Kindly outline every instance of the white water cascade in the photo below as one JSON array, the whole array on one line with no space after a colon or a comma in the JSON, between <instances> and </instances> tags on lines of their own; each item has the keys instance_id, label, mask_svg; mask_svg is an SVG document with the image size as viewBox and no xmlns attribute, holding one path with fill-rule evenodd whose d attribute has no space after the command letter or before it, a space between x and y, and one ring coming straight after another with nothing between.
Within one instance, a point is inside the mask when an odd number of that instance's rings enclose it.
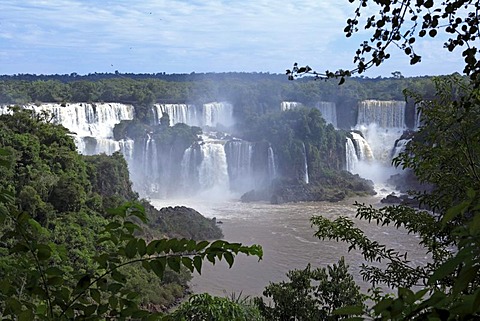
<instances>
[{"instance_id":1,"label":"white water cascade","mask_svg":"<svg viewBox=\"0 0 480 321\"><path fill-rule=\"evenodd\" d=\"M272 147L270 146L269 146L267 151L268 163L267 167L269 178L270 176L270 180L272 180L277 177L277 170L276 166L275 155Z\"/></svg>"},{"instance_id":2,"label":"white water cascade","mask_svg":"<svg viewBox=\"0 0 480 321\"><path fill-rule=\"evenodd\" d=\"M253 143L245 141L230 141L225 144L225 150L228 166L228 171L230 182L230 187L239 190L248 190L254 188L254 181L252 164L253 148Z\"/></svg>"},{"instance_id":3,"label":"white water cascade","mask_svg":"<svg viewBox=\"0 0 480 321\"><path fill-rule=\"evenodd\" d=\"M222 102L214 102L208 103L203 105L203 126L216 127L220 125L227 127L234 125L233 112L233 107L230 103Z\"/></svg>"},{"instance_id":4,"label":"white water cascade","mask_svg":"<svg viewBox=\"0 0 480 321\"><path fill-rule=\"evenodd\" d=\"M153 104L152 111L154 118L153 123L159 124L163 113L167 113L170 120L170 127L178 123L184 123L190 126L209 127L216 127L220 125L228 128L234 124L233 111L233 105L227 102L212 102L204 104L200 108L194 105L186 104Z\"/></svg>"},{"instance_id":5,"label":"white water cascade","mask_svg":"<svg viewBox=\"0 0 480 321\"><path fill-rule=\"evenodd\" d=\"M358 161L356 165L350 168L351 172L356 173L365 178L371 179L376 183L384 183L388 177L397 171L391 165L392 149L395 145L396 140L401 136L406 128L405 123L405 107L406 103L403 101L389 101L367 100L359 103L357 123L354 129L362 134L351 132ZM347 160L350 152L347 147Z\"/></svg>"},{"instance_id":6,"label":"white water cascade","mask_svg":"<svg viewBox=\"0 0 480 321\"><path fill-rule=\"evenodd\" d=\"M131 120L134 116L134 110L133 106L119 103L79 103L62 105L53 103L47 103L38 105L32 104L23 106L24 108L34 110L35 113L46 112L50 113L53 117L54 122L62 125L71 131L75 136L74 138L78 149L80 153L89 155L103 153L110 154L121 149L120 142L113 140L113 130L114 126L124 120Z\"/></svg>"},{"instance_id":7,"label":"white water cascade","mask_svg":"<svg viewBox=\"0 0 480 321\"><path fill-rule=\"evenodd\" d=\"M298 102L284 101L285 102L281 102L281 106L280 107L281 111L291 110L294 109L299 108L303 106L302 104Z\"/></svg>"},{"instance_id":8,"label":"white water cascade","mask_svg":"<svg viewBox=\"0 0 480 321\"><path fill-rule=\"evenodd\" d=\"M308 164L306 149L305 145L302 141L303 150L304 162L304 182L307 184L309 184Z\"/></svg>"},{"instance_id":9,"label":"white water cascade","mask_svg":"<svg viewBox=\"0 0 480 321\"><path fill-rule=\"evenodd\" d=\"M183 123L187 124L191 126L202 126L199 115L201 113L197 111L197 107L193 105L183 104L154 104L152 107L152 111L154 115L154 120L156 124L160 124L160 120L164 113L168 113L170 120L170 127L178 123Z\"/></svg>"},{"instance_id":10,"label":"white water cascade","mask_svg":"<svg viewBox=\"0 0 480 321\"><path fill-rule=\"evenodd\" d=\"M336 105L334 102L320 101L315 106L321 113L326 122L332 124L336 129L337 127L337 122Z\"/></svg>"},{"instance_id":11,"label":"white water cascade","mask_svg":"<svg viewBox=\"0 0 480 321\"><path fill-rule=\"evenodd\" d=\"M225 195L225 193L229 191L229 182L228 169L224 147L222 142L213 141L209 141L201 144L202 161L199 167L199 181L201 190L208 194L209 192L214 191L211 195Z\"/></svg>"},{"instance_id":12,"label":"white water cascade","mask_svg":"<svg viewBox=\"0 0 480 321\"><path fill-rule=\"evenodd\" d=\"M357 165L359 161L354 144L351 139L347 136L346 143L346 170L352 173L356 172L355 171L356 165Z\"/></svg>"}]
</instances>

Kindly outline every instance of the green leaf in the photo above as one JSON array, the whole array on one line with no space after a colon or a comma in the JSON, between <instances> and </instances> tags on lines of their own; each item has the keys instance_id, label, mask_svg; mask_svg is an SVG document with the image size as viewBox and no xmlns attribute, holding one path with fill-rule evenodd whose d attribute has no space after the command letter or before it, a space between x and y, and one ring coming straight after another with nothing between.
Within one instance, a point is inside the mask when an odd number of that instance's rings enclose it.
<instances>
[{"instance_id":1,"label":"green leaf","mask_svg":"<svg viewBox=\"0 0 480 321\"><path fill-rule=\"evenodd\" d=\"M229 266L229 268L231 268L234 262L234 256L229 252L225 252L223 255Z\"/></svg>"},{"instance_id":2,"label":"green leaf","mask_svg":"<svg viewBox=\"0 0 480 321\"><path fill-rule=\"evenodd\" d=\"M126 276L122 273L121 273L117 270L115 270L111 272L112 279L120 283L124 284L127 280Z\"/></svg>"},{"instance_id":3,"label":"green leaf","mask_svg":"<svg viewBox=\"0 0 480 321\"><path fill-rule=\"evenodd\" d=\"M119 283L112 283L108 285L108 291L112 293L112 294L116 294L117 293L123 288L123 284Z\"/></svg>"},{"instance_id":4,"label":"green leaf","mask_svg":"<svg viewBox=\"0 0 480 321\"><path fill-rule=\"evenodd\" d=\"M151 267L148 261L144 260L146 261L143 261L141 262L142 266L145 270L149 272L150 270L151 272Z\"/></svg>"},{"instance_id":5,"label":"green leaf","mask_svg":"<svg viewBox=\"0 0 480 321\"><path fill-rule=\"evenodd\" d=\"M64 283L64 279L62 277L56 276L52 276L54 277L49 277L47 280L47 284L51 286L55 286L62 285Z\"/></svg>"},{"instance_id":6,"label":"green leaf","mask_svg":"<svg viewBox=\"0 0 480 321\"><path fill-rule=\"evenodd\" d=\"M50 267L45 270L45 274L53 276L60 276L64 274L64 271L56 267Z\"/></svg>"},{"instance_id":7,"label":"green leaf","mask_svg":"<svg viewBox=\"0 0 480 321\"><path fill-rule=\"evenodd\" d=\"M75 288L75 292L80 292L86 289L90 286L91 280L91 276L87 274L85 275L83 275L78 282Z\"/></svg>"},{"instance_id":8,"label":"green leaf","mask_svg":"<svg viewBox=\"0 0 480 321\"><path fill-rule=\"evenodd\" d=\"M223 249L223 248L226 243L225 241L221 240L217 240L215 241L210 245L210 249Z\"/></svg>"},{"instance_id":9,"label":"green leaf","mask_svg":"<svg viewBox=\"0 0 480 321\"><path fill-rule=\"evenodd\" d=\"M18 316L18 321L30 321L35 319L33 311L29 310L23 310Z\"/></svg>"},{"instance_id":10,"label":"green leaf","mask_svg":"<svg viewBox=\"0 0 480 321\"><path fill-rule=\"evenodd\" d=\"M193 260L191 258L187 257L182 257L182 263L186 268L190 270L190 272L192 272L194 271Z\"/></svg>"},{"instance_id":11,"label":"green leaf","mask_svg":"<svg viewBox=\"0 0 480 321\"><path fill-rule=\"evenodd\" d=\"M195 241L196 240L190 240L187 242L186 251L188 252L192 252L196 250L196 245L197 245Z\"/></svg>"},{"instance_id":12,"label":"green leaf","mask_svg":"<svg viewBox=\"0 0 480 321\"><path fill-rule=\"evenodd\" d=\"M195 256L193 259L193 264L198 273L201 274L202 263L202 258L199 256Z\"/></svg>"},{"instance_id":13,"label":"green leaf","mask_svg":"<svg viewBox=\"0 0 480 321\"><path fill-rule=\"evenodd\" d=\"M347 306L336 309L333 312L334 315L357 315L362 314L364 313L363 308L363 306L356 305L354 306Z\"/></svg>"},{"instance_id":14,"label":"green leaf","mask_svg":"<svg viewBox=\"0 0 480 321\"><path fill-rule=\"evenodd\" d=\"M144 239L138 239L137 244L137 249L138 253L140 256L144 256L147 252L146 245L146 243Z\"/></svg>"},{"instance_id":15,"label":"green leaf","mask_svg":"<svg viewBox=\"0 0 480 321\"><path fill-rule=\"evenodd\" d=\"M458 294L460 293L467 288L470 283L474 280L477 275L479 268L478 266L474 266L476 267L471 267L463 268L459 276L455 281L455 283L453 287L453 292L454 294Z\"/></svg>"},{"instance_id":16,"label":"green leaf","mask_svg":"<svg viewBox=\"0 0 480 321\"><path fill-rule=\"evenodd\" d=\"M109 231L115 229L119 229L117 228L121 227L121 224L117 222L112 222L108 224L107 225L105 228L106 231Z\"/></svg>"},{"instance_id":17,"label":"green leaf","mask_svg":"<svg viewBox=\"0 0 480 321\"><path fill-rule=\"evenodd\" d=\"M165 264L163 260L157 259L153 259L155 260L150 261L150 266L155 274L161 279L163 279L163 277L165 269Z\"/></svg>"},{"instance_id":18,"label":"green leaf","mask_svg":"<svg viewBox=\"0 0 480 321\"><path fill-rule=\"evenodd\" d=\"M85 315L86 316L90 316L94 314L97 309L97 305L94 304L86 306L83 310Z\"/></svg>"},{"instance_id":19,"label":"green leaf","mask_svg":"<svg viewBox=\"0 0 480 321\"><path fill-rule=\"evenodd\" d=\"M97 309L97 314L100 316L108 311L108 304L101 304L103 305L99 305Z\"/></svg>"},{"instance_id":20,"label":"green leaf","mask_svg":"<svg viewBox=\"0 0 480 321\"><path fill-rule=\"evenodd\" d=\"M384 298L373 307L376 314L380 314L392 305L393 301L393 299L391 298Z\"/></svg>"},{"instance_id":21,"label":"green leaf","mask_svg":"<svg viewBox=\"0 0 480 321\"><path fill-rule=\"evenodd\" d=\"M96 289L92 288L91 290L90 288L90 295L94 301L98 303L99 305L101 302L101 296L100 291L99 291Z\"/></svg>"},{"instance_id":22,"label":"green leaf","mask_svg":"<svg viewBox=\"0 0 480 321\"><path fill-rule=\"evenodd\" d=\"M132 258L136 256L137 252L137 240L135 239L131 239L127 244L125 248L125 253L126 257L131 259Z\"/></svg>"},{"instance_id":23,"label":"green leaf","mask_svg":"<svg viewBox=\"0 0 480 321\"><path fill-rule=\"evenodd\" d=\"M157 244L161 241L159 240L155 240L151 241L147 246L147 250L146 251L148 255L151 255L155 253Z\"/></svg>"},{"instance_id":24,"label":"green leaf","mask_svg":"<svg viewBox=\"0 0 480 321\"><path fill-rule=\"evenodd\" d=\"M39 244L36 246L37 252L37 256L39 260L48 260L51 256L51 251L52 253L51 247L45 244Z\"/></svg>"},{"instance_id":25,"label":"green leaf","mask_svg":"<svg viewBox=\"0 0 480 321\"><path fill-rule=\"evenodd\" d=\"M173 271L178 272L180 271L180 257L176 256L172 257L168 257L167 262L168 265Z\"/></svg>"},{"instance_id":26,"label":"green leaf","mask_svg":"<svg viewBox=\"0 0 480 321\"><path fill-rule=\"evenodd\" d=\"M118 304L118 299L114 296L110 296L112 297L109 297L108 301L112 309L116 309Z\"/></svg>"},{"instance_id":27,"label":"green leaf","mask_svg":"<svg viewBox=\"0 0 480 321\"><path fill-rule=\"evenodd\" d=\"M457 255L454 257L448 260L443 264L435 270L431 277L429 278L428 283L429 285L433 285L436 281L440 280L452 274L459 264L463 262L463 257L459 255L459 253L457 253Z\"/></svg>"},{"instance_id":28,"label":"green leaf","mask_svg":"<svg viewBox=\"0 0 480 321\"><path fill-rule=\"evenodd\" d=\"M196 251L200 251L207 247L210 243L211 242L206 241L202 241L198 243L197 243L196 247Z\"/></svg>"},{"instance_id":29,"label":"green leaf","mask_svg":"<svg viewBox=\"0 0 480 321\"><path fill-rule=\"evenodd\" d=\"M457 216L460 214L463 214L470 204L470 201L463 201L463 202L459 204L448 209L445 215L442 219L442 224L444 225L452 220Z\"/></svg>"}]
</instances>

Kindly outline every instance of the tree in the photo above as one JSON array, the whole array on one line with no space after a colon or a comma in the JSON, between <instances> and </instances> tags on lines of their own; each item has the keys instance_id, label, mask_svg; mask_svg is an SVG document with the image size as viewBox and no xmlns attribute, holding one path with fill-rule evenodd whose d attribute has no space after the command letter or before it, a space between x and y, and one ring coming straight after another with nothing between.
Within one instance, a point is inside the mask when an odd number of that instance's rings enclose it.
<instances>
[{"instance_id":1,"label":"tree","mask_svg":"<svg viewBox=\"0 0 480 321\"><path fill-rule=\"evenodd\" d=\"M390 206L380 209L358 204L357 218L385 225L403 226L408 232L419 235L420 242L432 256L432 261L425 265L415 266L407 259L407 253L400 253L394 249L389 249L366 236L347 218L341 217L331 221L322 217L312 217L312 223L317 228L316 237L341 240L349 243L349 250L359 249L367 262L384 262L387 266L383 269L373 265L363 265L361 274L373 286L382 283L398 288L398 297L381 296L376 298L376 303L370 311L362 311L377 317L395 320L437 318L441 320L458 320L477 319L480 314L480 306L476 303L480 295L480 196L480 182L478 174L480 167L480 134L478 126L480 111L479 89L471 82L459 77L437 78L437 99L429 101L421 101L420 108L422 125L404 152L394 161L397 165L412 170L420 182L433 185L431 192L424 192L416 195L421 202L428 205L431 211L423 211L401 206ZM421 286L422 290L415 292L410 290L414 286ZM337 313L353 312L346 309Z\"/></svg>"},{"instance_id":2,"label":"tree","mask_svg":"<svg viewBox=\"0 0 480 321\"><path fill-rule=\"evenodd\" d=\"M472 0L449 0L443 1L439 4L431 0L375 0L369 3L368 0L349 0L350 3L359 3L352 18L348 19L344 31L347 38L362 29L373 31L371 36L360 44L359 49L355 52L354 61L358 66L352 70L344 70L320 72L315 72L310 66L300 67L295 63L292 70L286 70L290 79L307 74L311 74L318 78L326 79L331 78L341 78L340 84L344 82L345 78L353 74L361 74L371 67L378 66L390 57L389 49L392 45L397 47L410 57L410 64L416 64L421 61L421 57L415 50L414 46L418 38L428 37L433 38L443 36L448 38L444 43L444 48L451 52L458 48L464 50L460 53L465 62L464 74L469 76L476 86L480 86L480 48L477 48L476 43L480 36L480 14L478 10L478 1ZM374 12L378 9L378 13L371 15L365 11L367 7Z\"/></svg>"},{"instance_id":3,"label":"tree","mask_svg":"<svg viewBox=\"0 0 480 321\"><path fill-rule=\"evenodd\" d=\"M340 316L332 316L333 310L349 305L362 304L364 298L360 293L360 289L355 283L352 276L348 272L348 267L345 263L342 257L337 264L324 268L320 268L312 269L309 264L304 270L292 270L287 273L288 282L272 283L264 289L264 296L274 301L272 306L267 305L260 297L255 300L266 320L297 320L301 321L316 320L337 320Z\"/></svg>"},{"instance_id":4,"label":"tree","mask_svg":"<svg viewBox=\"0 0 480 321\"><path fill-rule=\"evenodd\" d=\"M432 212L420 211L405 207L391 206L379 209L358 204L357 217L384 225L404 226L409 233L418 233L422 244L432 256L432 261L424 266L412 266L405 254L389 249L366 236L347 218L341 217L331 221L321 217L311 218L317 229L317 236L321 238L341 240L349 243L349 250L359 249L368 263L377 261L387 263L384 269L370 265L362 265L362 275L375 286L379 282L398 287L398 297L376 296L373 309L344 308L333 312L337 315L357 315L359 320L368 315L378 319L401 320L411 319L428 320L467 320L479 318L480 283L480 212L479 158L480 146L478 126L480 105L479 97L480 75L479 49L475 45L480 35L478 1L460 0L445 1L437 5L431 0L374 0L372 4L365 0L360 0L353 19L348 19L345 31L347 37L360 30L360 19L365 7L378 6L379 12L364 19L364 29L373 31L372 36L361 44L354 57L357 69L318 73L308 66L300 67L296 64L287 73L290 80L309 74L317 79L340 78L340 84L344 83L346 77L356 73L360 74L374 66L378 66L391 56L386 50L393 44L409 56L411 65L421 62L421 56L415 52L414 45L417 39L426 36L433 38L441 32L449 37L443 46L450 52L463 47L462 56L465 62L464 75L469 76L469 82L457 76L436 79L436 98L428 99L411 91L405 92L408 97L414 98L419 107L422 125L403 154L394 161L395 165L412 170L421 182L431 184L434 190L417 195L418 199L429 206ZM415 292L410 289L414 284L423 287L420 291Z\"/></svg>"}]
</instances>

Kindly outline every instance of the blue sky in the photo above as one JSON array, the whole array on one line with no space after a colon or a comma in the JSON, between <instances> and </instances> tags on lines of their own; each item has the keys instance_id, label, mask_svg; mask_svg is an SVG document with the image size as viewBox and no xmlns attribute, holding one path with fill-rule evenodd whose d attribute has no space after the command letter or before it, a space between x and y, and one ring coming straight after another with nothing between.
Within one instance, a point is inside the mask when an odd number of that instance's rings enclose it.
<instances>
[{"instance_id":1,"label":"blue sky","mask_svg":"<svg viewBox=\"0 0 480 321\"><path fill-rule=\"evenodd\" d=\"M188 1L168 0L84 0L1 0L0 5L0 74L34 73L41 74L62 74L75 72L82 74L97 72L138 72L157 73L223 72L234 71L282 73L295 62L309 65L319 71L351 68L353 55L361 40L369 38L367 32L348 39L342 34L346 19L351 16L354 9L347 0L241 0L192 0ZM423 39L417 42L417 51L422 57L422 63L411 68L408 57L394 47L391 51L393 58L382 67L370 70L365 75L369 77L390 76L391 72L399 70L406 76L446 74L463 70L461 55L457 53L452 54L443 49L443 41Z\"/></svg>"}]
</instances>

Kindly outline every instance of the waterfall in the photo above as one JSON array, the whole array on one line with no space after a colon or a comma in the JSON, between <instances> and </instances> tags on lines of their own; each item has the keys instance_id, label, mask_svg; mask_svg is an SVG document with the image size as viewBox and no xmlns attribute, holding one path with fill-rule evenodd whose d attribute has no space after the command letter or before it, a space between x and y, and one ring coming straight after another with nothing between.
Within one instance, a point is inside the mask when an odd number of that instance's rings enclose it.
<instances>
[{"instance_id":1,"label":"waterfall","mask_svg":"<svg viewBox=\"0 0 480 321\"><path fill-rule=\"evenodd\" d=\"M375 123L378 126L382 128L405 128L405 109L406 103L403 101L390 101L368 100L359 102L357 125L367 125Z\"/></svg>"},{"instance_id":2,"label":"waterfall","mask_svg":"<svg viewBox=\"0 0 480 321\"><path fill-rule=\"evenodd\" d=\"M160 184L159 183L160 173L159 162L156 143L154 138L152 138L150 134L147 134L147 138L145 139L143 151L142 156L142 166L140 174L143 178L142 180L145 185L146 190L150 192L158 193Z\"/></svg>"},{"instance_id":3,"label":"waterfall","mask_svg":"<svg viewBox=\"0 0 480 321\"><path fill-rule=\"evenodd\" d=\"M120 150L128 164L131 164L129 163L133 162L134 152L134 140L130 139L123 139L119 141L119 144Z\"/></svg>"},{"instance_id":4,"label":"waterfall","mask_svg":"<svg viewBox=\"0 0 480 321\"><path fill-rule=\"evenodd\" d=\"M281 102L281 107L280 105L281 111L284 111L299 108L303 106L302 104L298 102L294 102L284 101L285 102Z\"/></svg>"},{"instance_id":5,"label":"waterfall","mask_svg":"<svg viewBox=\"0 0 480 321\"><path fill-rule=\"evenodd\" d=\"M227 127L234 125L233 114L233 107L231 104L224 102L214 102L208 103L203 105L203 126L216 127L220 125Z\"/></svg>"},{"instance_id":6,"label":"waterfall","mask_svg":"<svg viewBox=\"0 0 480 321\"><path fill-rule=\"evenodd\" d=\"M410 141L410 139L400 139L396 141L395 145L392 150L391 155L391 159L398 157L401 152L405 151L405 149L407 145Z\"/></svg>"},{"instance_id":7,"label":"waterfall","mask_svg":"<svg viewBox=\"0 0 480 321\"><path fill-rule=\"evenodd\" d=\"M375 159L374 155L370 146L368 142L359 134L355 132L351 132L352 137L353 139L353 143L355 147L357 159L360 161L371 161Z\"/></svg>"},{"instance_id":8,"label":"waterfall","mask_svg":"<svg viewBox=\"0 0 480 321\"><path fill-rule=\"evenodd\" d=\"M352 173L354 173L356 167L359 161L356 151L355 146L351 139L348 136L346 139L346 170Z\"/></svg>"},{"instance_id":9,"label":"waterfall","mask_svg":"<svg viewBox=\"0 0 480 321\"><path fill-rule=\"evenodd\" d=\"M63 125L74 134L76 145L80 153L89 155L102 153L111 154L120 149L120 145L117 141L113 140L113 130L114 126L124 120L131 120L134 116L134 109L132 105L116 103L82 103L68 104L65 106L53 103L37 105L32 104L23 106L24 108L34 110L35 113L47 112L51 114L55 123Z\"/></svg>"},{"instance_id":10,"label":"waterfall","mask_svg":"<svg viewBox=\"0 0 480 321\"><path fill-rule=\"evenodd\" d=\"M214 190L220 193L224 193L229 191L229 183L228 170L224 146L217 142L206 142L201 145L202 159L199 169L199 182L202 190Z\"/></svg>"},{"instance_id":11,"label":"waterfall","mask_svg":"<svg viewBox=\"0 0 480 321\"><path fill-rule=\"evenodd\" d=\"M268 149L268 163L267 168L270 181L277 177L277 171L275 157L273 149L270 144L269 146Z\"/></svg>"},{"instance_id":12,"label":"waterfall","mask_svg":"<svg viewBox=\"0 0 480 321\"><path fill-rule=\"evenodd\" d=\"M202 160L202 156L201 151L198 147L198 145L194 146L191 146L185 150L181 163L182 187L183 192L189 195L196 192L199 184L199 165Z\"/></svg>"},{"instance_id":13,"label":"waterfall","mask_svg":"<svg viewBox=\"0 0 480 321\"><path fill-rule=\"evenodd\" d=\"M396 141L403 133L406 128L405 123L405 107L406 103L403 101L389 101L367 100L359 103L357 123L354 129L363 135L352 132L353 143L357 152L357 156L359 161L354 171L364 177L372 180L378 185L386 182L390 175L394 174L398 171L391 166L391 153ZM379 188L385 188L385 185Z\"/></svg>"},{"instance_id":14,"label":"waterfall","mask_svg":"<svg viewBox=\"0 0 480 321\"><path fill-rule=\"evenodd\" d=\"M192 105L182 104L153 104L152 109L154 116L154 120L155 124L159 124L164 112L168 114L170 119L170 127L178 123L184 123L190 126L201 126L200 120L197 115L197 110L196 106Z\"/></svg>"},{"instance_id":15,"label":"waterfall","mask_svg":"<svg viewBox=\"0 0 480 321\"><path fill-rule=\"evenodd\" d=\"M416 104L415 107L415 121L414 130L419 130L422 124L422 115L420 107L422 103L421 101L420 103Z\"/></svg>"},{"instance_id":16,"label":"waterfall","mask_svg":"<svg viewBox=\"0 0 480 321\"><path fill-rule=\"evenodd\" d=\"M387 101L367 100L359 103L358 118L355 129L361 132L369 144L376 160L389 165L391 158L391 151L395 142L402 134L405 129L405 102L401 101Z\"/></svg>"},{"instance_id":17,"label":"waterfall","mask_svg":"<svg viewBox=\"0 0 480 321\"><path fill-rule=\"evenodd\" d=\"M0 115L7 114L12 114L12 112L10 109L9 111L10 105L0 105Z\"/></svg>"},{"instance_id":18,"label":"waterfall","mask_svg":"<svg viewBox=\"0 0 480 321\"><path fill-rule=\"evenodd\" d=\"M337 123L336 104L333 102L321 101L316 104L316 107L321 113L326 122L332 124L335 128L337 127Z\"/></svg>"},{"instance_id":19,"label":"waterfall","mask_svg":"<svg viewBox=\"0 0 480 321\"><path fill-rule=\"evenodd\" d=\"M305 145L302 141L303 150L304 162L304 182L307 184L309 184L308 165L308 163L306 149Z\"/></svg>"},{"instance_id":20,"label":"waterfall","mask_svg":"<svg viewBox=\"0 0 480 321\"><path fill-rule=\"evenodd\" d=\"M238 190L248 190L252 188L254 179L252 170L252 166L253 144L246 141L228 141L225 145L225 150L228 167L228 171L231 188Z\"/></svg>"}]
</instances>

